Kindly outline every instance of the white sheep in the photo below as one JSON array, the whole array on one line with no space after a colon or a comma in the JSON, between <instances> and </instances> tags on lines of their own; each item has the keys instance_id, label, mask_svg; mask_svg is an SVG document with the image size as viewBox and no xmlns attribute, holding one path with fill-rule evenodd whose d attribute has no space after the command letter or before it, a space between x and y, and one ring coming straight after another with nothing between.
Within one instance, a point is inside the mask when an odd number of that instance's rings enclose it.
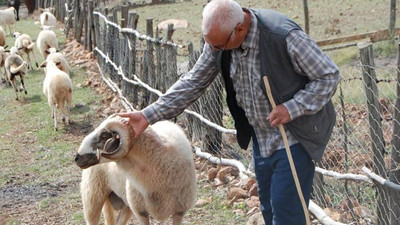
<instances>
[{"instance_id":1,"label":"white sheep","mask_svg":"<svg viewBox=\"0 0 400 225\"><path fill-rule=\"evenodd\" d=\"M5 32L2 26L0 26L0 46L5 46L6 42L6 37Z\"/></svg>"},{"instance_id":2,"label":"white sheep","mask_svg":"<svg viewBox=\"0 0 400 225\"><path fill-rule=\"evenodd\" d=\"M46 75L43 84L43 92L48 99L48 103L51 108L51 115L54 120L54 130L56 131L58 130L57 119L57 109L58 107L63 115L63 121L67 124L69 124L69 108L71 104L72 100L72 83L70 78L65 72L60 70L55 62L51 60L45 60L41 65L41 67L46 67Z\"/></svg>"},{"instance_id":3,"label":"white sheep","mask_svg":"<svg viewBox=\"0 0 400 225\"><path fill-rule=\"evenodd\" d=\"M16 100L18 100L18 94L17 96L18 88L16 82L16 76L20 77L21 88L24 92L26 96L27 92L27 90L26 90L24 82L24 78L26 71L26 62L18 55L18 51L16 47L15 46L10 49L10 54L6 59L4 65L5 63L5 68L7 76L7 80L12 84L14 91Z\"/></svg>"},{"instance_id":4,"label":"white sheep","mask_svg":"<svg viewBox=\"0 0 400 225\"><path fill-rule=\"evenodd\" d=\"M5 66L5 60L9 55L8 51L2 46L0 46L0 78L2 83L6 83L8 80L6 75Z\"/></svg>"},{"instance_id":5,"label":"white sheep","mask_svg":"<svg viewBox=\"0 0 400 225\"><path fill-rule=\"evenodd\" d=\"M50 9L43 9L41 14L40 17L40 22L41 26L48 26L55 27L57 21L56 20L55 16L51 13Z\"/></svg>"},{"instance_id":6,"label":"white sheep","mask_svg":"<svg viewBox=\"0 0 400 225\"><path fill-rule=\"evenodd\" d=\"M37 41L37 48L45 60L49 54L50 54L49 49L52 48L58 49L58 43L56 35L53 30L43 30L39 33L36 43Z\"/></svg>"},{"instance_id":7,"label":"white sheep","mask_svg":"<svg viewBox=\"0 0 400 225\"><path fill-rule=\"evenodd\" d=\"M172 216L174 225L182 224L184 214L195 205L196 193L196 183L194 163L190 143L180 126L167 121L159 122L147 128L138 138L134 138L134 131L126 118L122 118L114 114L104 121L82 141L75 159L76 164L84 170L82 178L81 189L84 213L87 224L97 224L102 206L106 219L114 216L109 215L110 203L119 202L110 200L111 196L117 195L120 202L127 203L141 225L149 225L149 215L162 222ZM131 216L122 205L123 218Z\"/></svg>"},{"instance_id":8,"label":"white sheep","mask_svg":"<svg viewBox=\"0 0 400 225\"><path fill-rule=\"evenodd\" d=\"M0 10L0 25L3 26L7 25L9 29L10 35L11 35L13 31L10 30L15 30L14 29L14 25L16 22L16 17L17 13L14 7L9 7L9 8L2 10ZM11 28L12 26L12 29Z\"/></svg>"},{"instance_id":9,"label":"white sheep","mask_svg":"<svg viewBox=\"0 0 400 225\"><path fill-rule=\"evenodd\" d=\"M56 52L58 51L54 48L51 48L48 50L50 54L47 57L48 60L51 60L55 62L59 69L63 71L67 74L69 75L70 68L68 63L64 56L61 52Z\"/></svg>"},{"instance_id":10,"label":"white sheep","mask_svg":"<svg viewBox=\"0 0 400 225\"><path fill-rule=\"evenodd\" d=\"M14 32L15 43L15 47L18 49L21 54L19 55L26 55L29 67L31 68L29 69L33 69L32 60L36 63L36 67L38 68L38 64L34 53L33 51L35 43L32 40L29 35L25 34L22 34L18 32Z\"/></svg>"}]
</instances>

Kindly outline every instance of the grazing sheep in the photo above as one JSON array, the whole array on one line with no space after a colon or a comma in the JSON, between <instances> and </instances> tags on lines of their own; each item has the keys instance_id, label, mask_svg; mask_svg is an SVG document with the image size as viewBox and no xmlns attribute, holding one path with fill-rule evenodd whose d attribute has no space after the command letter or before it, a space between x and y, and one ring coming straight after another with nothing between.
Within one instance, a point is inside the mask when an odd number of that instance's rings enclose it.
<instances>
[{"instance_id":1,"label":"grazing sheep","mask_svg":"<svg viewBox=\"0 0 400 225\"><path fill-rule=\"evenodd\" d=\"M14 7L16 11L16 20L18 21L20 20L19 15L20 1L18 0L9 0L7 1L8 3L8 7Z\"/></svg>"},{"instance_id":2,"label":"grazing sheep","mask_svg":"<svg viewBox=\"0 0 400 225\"><path fill-rule=\"evenodd\" d=\"M46 67L46 75L43 84L43 92L47 98L49 105L51 108L51 115L54 120L54 130L56 131L58 130L57 119L57 109L58 107L63 115L63 121L67 124L69 124L69 108L71 104L72 100L72 83L70 77L64 72L59 69L54 61L50 60L45 60L41 65L41 67Z\"/></svg>"},{"instance_id":3,"label":"grazing sheep","mask_svg":"<svg viewBox=\"0 0 400 225\"><path fill-rule=\"evenodd\" d=\"M50 54L47 57L48 60L52 60L53 61L57 64L59 69L63 71L67 74L69 75L70 68L69 65L64 56L61 52L56 52L58 51L54 48L50 48L49 51Z\"/></svg>"},{"instance_id":4,"label":"grazing sheep","mask_svg":"<svg viewBox=\"0 0 400 225\"><path fill-rule=\"evenodd\" d=\"M6 37L5 32L2 26L0 26L0 46L5 46L6 42Z\"/></svg>"},{"instance_id":5,"label":"grazing sheep","mask_svg":"<svg viewBox=\"0 0 400 225\"><path fill-rule=\"evenodd\" d=\"M97 224L100 214L100 209L104 206L103 211L109 213L110 203L121 202L127 203L141 225L149 225L149 215L162 222L172 216L174 225L182 224L184 214L195 205L196 183L194 163L190 143L182 130L179 126L168 121L159 122L147 128L138 138L134 138L134 132L127 118L122 118L114 114L100 124L94 131L84 138L75 157L75 162L79 167L84 169L81 186L81 190L85 219L88 224ZM122 206L122 217L130 217L129 212ZM114 216L104 213L106 218Z\"/></svg>"},{"instance_id":6,"label":"grazing sheep","mask_svg":"<svg viewBox=\"0 0 400 225\"><path fill-rule=\"evenodd\" d=\"M5 68L5 60L9 55L10 54L6 51L5 47L1 46L0 47L0 78L2 83L6 83L8 79L7 78ZM2 70L4 71L1 71Z\"/></svg>"},{"instance_id":7,"label":"grazing sheep","mask_svg":"<svg viewBox=\"0 0 400 225\"><path fill-rule=\"evenodd\" d=\"M15 47L22 53L26 55L29 67L31 68L29 69L33 69L32 63L32 59L36 64L37 69L38 68L38 64L34 54L33 51L35 43L32 40L29 35L25 34L22 34L18 32L14 32L15 43Z\"/></svg>"},{"instance_id":8,"label":"grazing sheep","mask_svg":"<svg viewBox=\"0 0 400 225\"><path fill-rule=\"evenodd\" d=\"M55 27L57 21L56 20L55 16L51 13L50 9L43 9L42 12L40 16L40 24L43 26L50 26Z\"/></svg>"},{"instance_id":9,"label":"grazing sheep","mask_svg":"<svg viewBox=\"0 0 400 225\"><path fill-rule=\"evenodd\" d=\"M16 76L20 76L21 89L24 90L25 96L27 93L27 91L24 84L24 78L26 71L26 62L18 55L18 51L15 46L10 49L10 55L6 58L5 63L5 68L7 76L7 80L12 84L14 91L16 100L18 100L18 94L17 96L18 88L16 82Z\"/></svg>"},{"instance_id":10,"label":"grazing sheep","mask_svg":"<svg viewBox=\"0 0 400 225\"><path fill-rule=\"evenodd\" d=\"M58 43L56 35L53 30L42 30L39 34L37 40L37 48L45 60L49 54L50 54L49 49L52 48L58 49Z\"/></svg>"},{"instance_id":11,"label":"grazing sheep","mask_svg":"<svg viewBox=\"0 0 400 225\"><path fill-rule=\"evenodd\" d=\"M13 27L16 22L16 11L14 7L12 7L2 10L0 10L0 26L4 26L7 25L9 29L9 33L10 35L12 34L11 27ZM13 31L15 29L13 28L12 28Z\"/></svg>"}]
</instances>

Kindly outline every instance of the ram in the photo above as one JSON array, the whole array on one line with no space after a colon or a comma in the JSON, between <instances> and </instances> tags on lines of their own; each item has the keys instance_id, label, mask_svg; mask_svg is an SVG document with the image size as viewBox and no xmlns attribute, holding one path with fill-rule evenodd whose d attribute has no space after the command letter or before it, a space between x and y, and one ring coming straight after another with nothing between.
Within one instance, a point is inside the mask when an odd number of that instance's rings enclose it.
<instances>
[{"instance_id":1,"label":"ram","mask_svg":"<svg viewBox=\"0 0 400 225\"><path fill-rule=\"evenodd\" d=\"M182 129L177 125L167 121L159 122L147 128L140 136L136 138L133 129L128 120L113 114L100 124L94 131L84 138L75 157L75 162L80 168L88 170L83 172L81 189L84 213L87 224L98 224L101 208L110 209L110 196L121 200L128 205L135 215L141 225L149 225L149 215L159 221L165 220L172 216L173 225L181 225L186 212L194 206L196 196L196 179L194 163L190 144ZM131 212L123 207L123 219ZM110 210L105 210L105 218L111 218Z\"/></svg>"}]
</instances>

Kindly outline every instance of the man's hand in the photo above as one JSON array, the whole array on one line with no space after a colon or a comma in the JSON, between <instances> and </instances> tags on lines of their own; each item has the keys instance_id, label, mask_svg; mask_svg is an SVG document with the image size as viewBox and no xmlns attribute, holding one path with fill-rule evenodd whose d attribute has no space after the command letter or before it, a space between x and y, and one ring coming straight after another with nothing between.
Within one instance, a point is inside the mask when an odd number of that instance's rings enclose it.
<instances>
[{"instance_id":1,"label":"man's hand","mask_svg":"<svg viewBox=\"0 0 400 225\"><path fill-rule=\"evenodd\" d=\"M276 126L280 124L285 124L291 121L290 115L288 111L285 106L281 105L277 105L275 109L273 109L267 118L272 126Z\"/></svg>"},{"instance_id":2,"label":"man's hand","mask_svg":"<svg viewBox=\"0 0 400 225\"><path fill-rule=\"evenodd\" d=\"M118 116L122 117L129 118L129 122L131 125L133 129L135 134L135 138L139 137L139 136L149 125L149 123L140 110L135 112L119 113L118 112Z\"/></svg>"}]
</instances>

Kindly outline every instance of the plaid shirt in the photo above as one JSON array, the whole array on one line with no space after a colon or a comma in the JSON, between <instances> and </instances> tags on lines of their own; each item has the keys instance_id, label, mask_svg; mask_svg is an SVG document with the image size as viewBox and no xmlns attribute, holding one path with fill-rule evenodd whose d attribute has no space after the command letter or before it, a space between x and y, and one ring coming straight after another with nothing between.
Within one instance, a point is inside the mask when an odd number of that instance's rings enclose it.
<instances>
[{"instance_id":1,"label":"plaid shirt","mask_svg":"<svg viewBox=\"0 0 400 225\"><path fill-rule=\"evenodd\" d=\"M236 94L238 105L244 109L249 122L254 128L260 148L261 157L268 157L276 150L284 148L283 140L278 127L271 127L267 118L272 108L261 87L263 83L260 73L260 66L258 42L259 38L259 32L257 28L257 20L254 14L250 10L251 18L251 24L247 35L240 48L232 50L232 61L230 65L230 74ZM283 104L287 109L292 120L302 115L307 115L315 113L325 105L334 93L340 77L338 68L324 52L301 30L292 30L286 38L288 51L295 71L309 78L310 82L291 99ZM193 68L179 79L169 90L154 103L141 111L151 124L163 119L171 118L179 114L197 99L198 99L219 73L217 65L216 54L211 49L210 45L206 44L200 57ZM299 143L287 129L289 145Z\"/></svg>"}]
</instances>

